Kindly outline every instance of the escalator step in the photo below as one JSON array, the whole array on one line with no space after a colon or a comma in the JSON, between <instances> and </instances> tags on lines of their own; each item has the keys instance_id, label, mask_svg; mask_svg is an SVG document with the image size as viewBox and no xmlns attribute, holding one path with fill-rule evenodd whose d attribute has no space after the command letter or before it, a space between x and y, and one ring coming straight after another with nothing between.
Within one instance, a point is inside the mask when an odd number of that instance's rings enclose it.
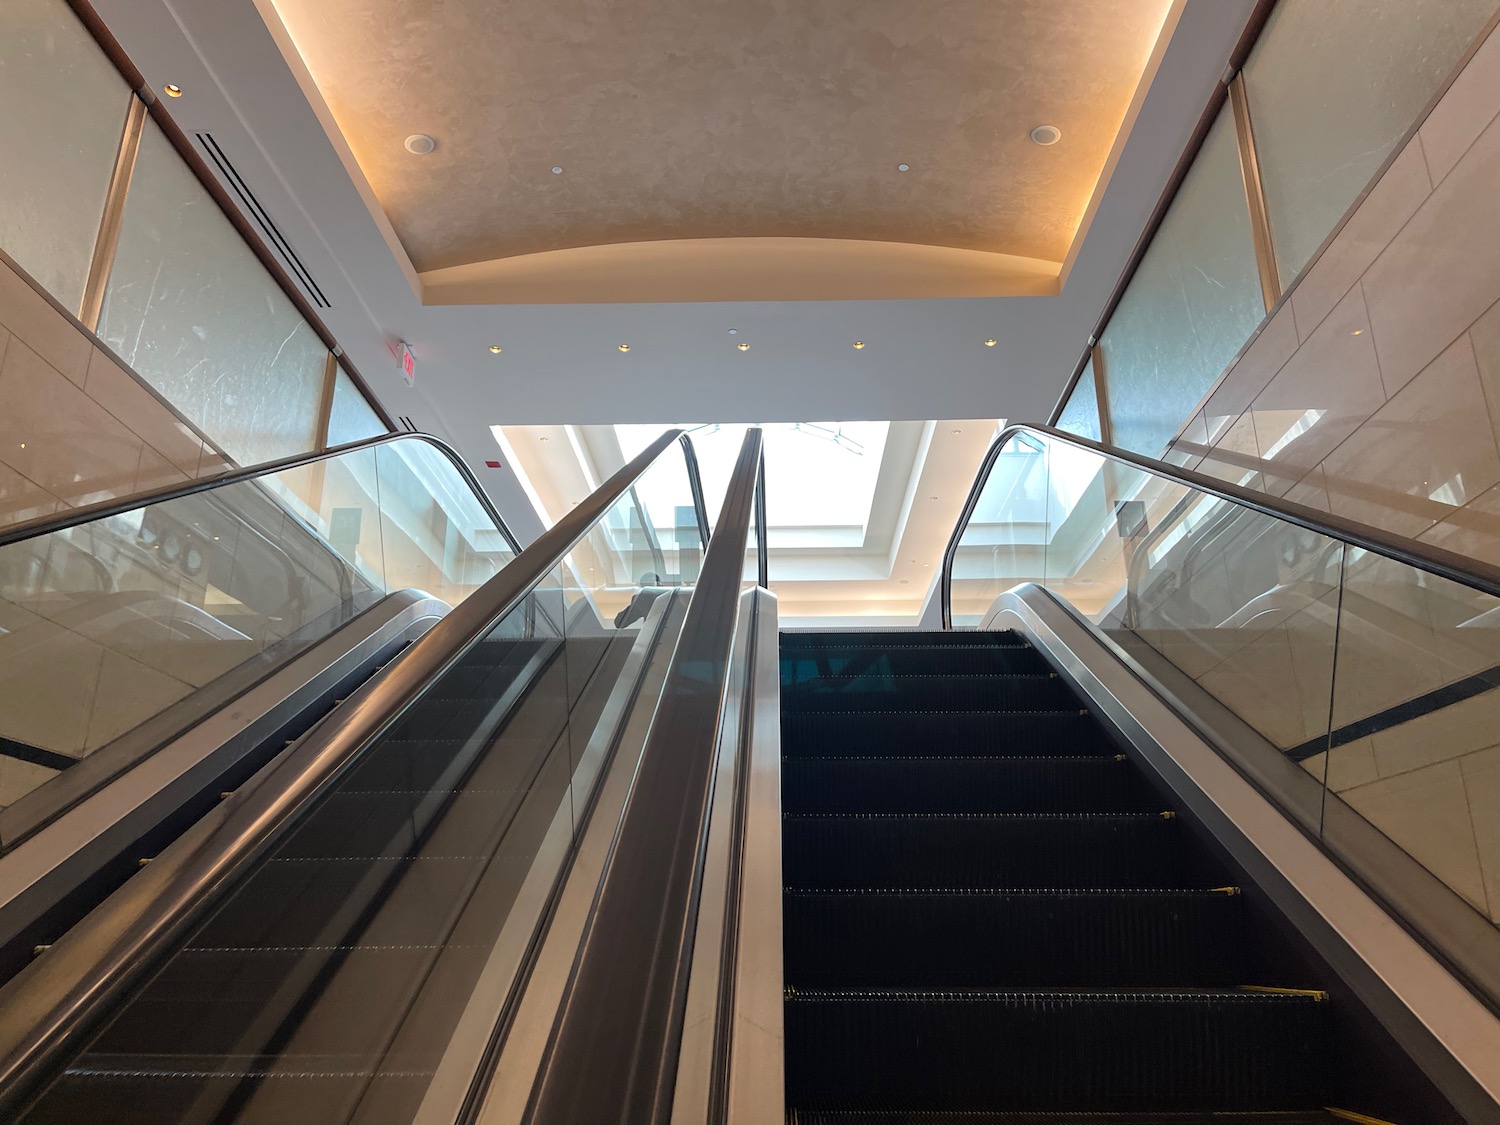
<instances>
[{"instance_id":1,"label":"escalator step","mask_svg":"<svg viewBox=\"0 0 1500 1125\"><path fill-rule=\"evenodd\" d=\"M1100 988L1233 987L1246 981L1241 897L1212 891L1033 891L954 892L792 891L784 896L785 980L798 989Z\"/></svg>"},{"instance_id":2,"label":"escalator step","mask_svg":"<svg viewBox=\"0 0 1500 1125\"><path fill-rule=\"evenodd\" d=\"M359 1070L280 1070L258 1075L224 1074L222 1059L204 1060L204 1069L156 1073L128 1067L71 1069L49 1088L43 1100L23 1121L58 1125L159 1125L163 1123L228 1119L204 1111L248 1102L253 1109L232 1118L288 1125L321 1125L346 1120L361 1098L393 1114L384 1120L411 1120L431 1080L431 1075L411 1072L369 1074ZM324 1065L340 1066L340 1060L324 1060Z\"/></svg>"},{"instance_id":3,"label":"escalator step","mask_svg":"<svg viewBox=\"0 0 1500 1125\"><path fill-rule=\"evenodd\" d=\"M783 810L792 813L1061 812L1140 812L1160 810L1160 799L1128 761L1095 755L1057 758L892 758L795 758L783 763Z\"/></svg>"},{"instance_id":4,"label":"escalator step","mask_svg":"<svg viewBox=\"0 0 1500 1125\"><path fill-rule=\"evenodd\" d=\"M932 676L904 676L876 675L822 679L782 689L782 714L793 713L1004 710L1045 711L1065 709L1076 702L1065 682L1051 673Z\"/></svg>"},{"instance_id":5,"label":"escalator step","mask_svg":"<svg viewBox=\"0 0 1500 1125\"><path fill-rule=\"evenodd\" d=\"M869 1111L798 1111L788 1119L796 1125L1339 1125L1347 1120L1323 1111L1258 1112L1246 1113L1138 1113L998 1112L968 1111L951 1112Z\"/></svg>"},{"instance_id":6,"label":"escalator step","mask_svg":"<svg viewBox=\"0 0 1500 1125\"><path fill-rule=\"evenodd\" d=\"M373 929L360 930L360 940L389 945L424 945L440 941L451 922L447 905L463 899L488 860L433 862L393 860L372 864L344 862L310 863L267 863L256 869L227 901L213 913L188 942L192 947L300 947L347 941L361 918L346 916L346 903L367 901L369 880L387 880L401 875L408 894L428 907L403 912L399 918L384 912Z\"/></svg>"},{"instance_id":7,"label":"escalator step","mask_svg":"<svg viewBox=\"0 0 1500 1125\"><path fill-rule=\"evenodd\" d=\"M798 890L852 888L931 889L1007 888L1158 888L1191 885L1185 874L1176 820L1149 814L787 815L783 823L783 867L786 886Z\"/></svg>"},{"instance_id":8,"label":"escalator step","mask_svg":"<svg viewBox=\"0 0 1500 1125\"><path fill-rule=\"evenodd\" d=\"M1038 1110L1061 1106L1090 1111L1238 1111L1300 1109L1324 1104L1324 1075L1333 1069L1322 1055L1327 1004L1312 996L1220 991L1162 992L1032 992L829 992L788 994L786 1005L787 1102L800 1109L963 1110Z\"/></svg>"},{"instance_id":9,"label":"escalator step","mask_svg":"<svg viewBox=\"0 0 1500 1125\"><path fill-rule=\"evenodd\" d=\"M1024 645L957 647L942 645L914 645L882 649L848 646L782 650L781 681L784 686L827 675L852 675L873 672L902 675L920 674L1027 673L1051 672L1051 668L1034 648Z\"/></svg>"},{"instance_id":10,"label":"escalator step","mask_svg":"<svg viewBox=\"0 0 1500 1125\"><path fill-rule=\"evenodd\" d=\"M1096 753L1112 755L1117 752L1092 717L1071 706L1048 712L979 711L958 713L927 712L784 714L782 718L782 753L789 758L832 755L953 757L962 755L1031 757Z\"/></svg>"},{"instance_id":11,"label":"escalator step","mask_svg":"<svg viewBox=\"0 0 1500 1125\"><path fill-rule=\"evenodd\" d=\"M927 632L906 630L900 631L822 632L783 632L780 637L781 651L815 648L866 648L885 649L916 646L926 647L965 648L996 646L1029 647L1020 634L1009 630L982 631L974 630Z\"/></svg>"},{"instance_id":12,"label":"escalator step","mask_svg":"<svg viewBox=\"0 0 1500 1125\"><path fill-rule=\"evenodd\" d=\"M346 779L339 783L340 792L371 792L427 790L439 781L464 746L465 740L460 738L385 739L371 748L352 768Z\"/></svg>"}]
</instances>

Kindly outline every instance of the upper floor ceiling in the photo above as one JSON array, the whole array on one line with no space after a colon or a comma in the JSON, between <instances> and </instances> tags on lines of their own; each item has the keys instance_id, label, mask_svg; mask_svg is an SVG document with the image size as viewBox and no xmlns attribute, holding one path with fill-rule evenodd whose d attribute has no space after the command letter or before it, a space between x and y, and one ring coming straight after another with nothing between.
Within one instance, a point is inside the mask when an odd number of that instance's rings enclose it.
<instances>
[{"instance_id":1,"label":"upper floor ceiling","mask_svg":"<svg viewBox=\"0 0 1500 1125\"><path fill-rule=\"evenodd\" d=\"M263 0L262 11L279 22L411 261L430 303L685 301L994 296L1054 293L1162 34L1172 0L745 0L517 0L498 6L486 0Z\"/></svg>"}]
</instances>

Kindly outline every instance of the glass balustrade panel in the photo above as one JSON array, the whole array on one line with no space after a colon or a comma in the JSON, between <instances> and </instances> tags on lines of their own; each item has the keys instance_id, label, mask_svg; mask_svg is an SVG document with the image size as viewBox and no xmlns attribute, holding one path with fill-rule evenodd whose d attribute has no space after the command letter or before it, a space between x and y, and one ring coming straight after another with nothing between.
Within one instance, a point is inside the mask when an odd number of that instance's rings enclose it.
<instances>
[{"instance_id":1,"label":"glass balustrade panel","mask_svg":"<svg viewBox=\"0 0 1500 1125\"><path fill-rule=\"evenodd\" d=\"M160 743L122 737L161 717L150 729L164 738L200 719L201 688L232 691L321 640L391 592L417 588L455 605L511 560L512 551L461 473L436 446L414 437L164 502L0 548L0 784L0 842L7 844L48 805L38 791L62 772L108 749L91 768L105 780Z\"/></svg>"}]
</instances>

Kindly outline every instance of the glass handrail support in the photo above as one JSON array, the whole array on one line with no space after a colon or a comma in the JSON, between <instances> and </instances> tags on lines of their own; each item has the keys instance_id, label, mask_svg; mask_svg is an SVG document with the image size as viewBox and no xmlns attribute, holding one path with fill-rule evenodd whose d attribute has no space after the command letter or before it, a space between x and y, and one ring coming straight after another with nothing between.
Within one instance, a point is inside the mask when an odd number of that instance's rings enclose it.
<instances>
[{"instance_id":1,"label":"glass handrail support","mask_svg":"<svg viewBox=\"0 0 1500 1125\"><path fill-rule=\"evenodd\" d=\"M946 627L976 627L999 594L1021 583L1037 583L1065 602L1190 706L1200 728L1218 723L1221 744L1253 738L1297 766L1271 796L1336 856L1349 861L1354 838L1373 827L1442 885L1456 912L1471 912L1484 926L1459 925L1466 932L1494 935L1500 916L1500 668L1500 569L1241 487L1126 454L1048 427L1012 426L991 447L946 553L940 587ZM1407 918L1494 1000L1497 977L1434 935L1454 929L1431 918Z\"/></svg>"},{"instance_id":2,"label":"glass handrail support","mask_svg":"<svg viewBox=\"0 0 1500 1125\"><path fill-rule=\"evenodd\" d=\"M393 434L320 453L294 457L68 512L0 531L0 844L8 848L40 822L33 813L48 782L223 676L259 665L266 673L325 638L391 592L415 588L455 606L516 556L515 540L456 452L426 435ZM108 755L123 769L153 749L128 745L128 753Z\"/></svg>"},{"instance_id":3,"label":"glass handrail support","mask_svg":"<svg viewBox=\"0 0 1500 1125\"><path fill-rule=\"evenodd\" d=\"M562 832L564 857L588 807L590 782L598 775L601 724L620 720L612 701L641 674L636 652L688 590L660 572L682 573L681 559L706 548L698 529L676 528L678 508L702 503L690 444L670 430L463 602L291 750L159 857L8 986L0 1014L0 1116L35 1122L65 1119L79 1081L126 1091L159 1121L207 1116L235 1121L352 1120L372 1103L414 1113L454 1020L521 892L519 876ZM641 505L641 495L666 496L672 503L660 512Z\"/></svg>"}]
</instances>

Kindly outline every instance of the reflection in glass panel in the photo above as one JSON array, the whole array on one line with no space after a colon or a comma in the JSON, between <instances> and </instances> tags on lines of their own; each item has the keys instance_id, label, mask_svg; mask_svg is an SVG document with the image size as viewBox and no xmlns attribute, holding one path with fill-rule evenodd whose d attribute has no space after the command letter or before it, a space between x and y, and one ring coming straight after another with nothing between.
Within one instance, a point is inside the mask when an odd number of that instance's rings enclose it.
<instances>
[{"instance_id":1,"label":"reflection in glass panel","mask_svg":"<svg viewBox=\"0 0 1500 1125\"><path fill-rule=\"evenodd\" d=\"M109 280L98 334L113 350L241 464L253 464L313 448L327 350L157 127L148 121L125 211L118 253Z\"/></svg>"},{"instance_id":2,"label":"reflection in glass panel","mask_svg":"<svg viewBox=\"0 0 1500 1125\"><path fill-rule=\"evenodd\" d=\"M1500 922L1500 600L1400 563L1351 549L1339 622L1333 734L1326 761L1330 792L1371 822L1491 921ZM1327 830L1338 831L1336 816Z\"/></svg>"},{"instance_id":3,"label":"reflection in glass panel","mask_svg":"<svg viewBox=\"0 0 1500 1125\"><path fill-rule=\"evenodd\" d=\"M1104 333L1100 345L1107 374L1103 409L1110 415L1114 444L1148 456L1157 457L1179 428L1187 412L1207 392L1265 315L1252 241L1231 111L1225 104Z\"/></svg>"},{"instance_id":4,"label":"reflection in glass panel","mask_svg":"<svg viewBox=\"0 0 1500 1125\"><path fill-rule=\"evenodd\" d=\"M0 736L33 749L50 767L0 771L0 805L12 804L77 759L92 754L195 691L266 656L277 662L316 642L392 591L416 588L456 605L509 562L513 553L486 510L446 456L421 438L404 438L375 449L361 450L24 541L0 549Z\"/></svg>"},{"instance_id":5,"label":"reflection in glass panel","mask_svg":"<svg viewBox=\"0 0 1500 1125\"><path fill-rule=\"evenodd\" d=\"M1094 362L1092 356L1086 364L1056 423L1056 428L1096 441L1102 441Z\"/></svg>"},{"instance_id":6,"label":"reflection in glass panel","mask_svg":"<svg viewBox=\"0 0 1500 1125\"><path fill-rule=\"evenodd\" d=\"M974 627L979 625L996 596L1019 583L1043 580L1050 499L1046 445L1037 437L1024 433L1013 436L998 454L956 550L952 567L951 600L953 624L957 627Z\"/></svg>"},{"instance_id":7,"label":"reflection in glass panel","mask_svg":"<svg viewBox=\"0 0 1500 1125\"><path fill-rule=\"evenodd\" d=\"M662 618L683 612L683 592L671 587L693 542L653 538L662 521L632 490L616 503L577 551L444 672L346 770L86 1046L76 1066L44 1093L26 1121L50 1121L70 1101L74 1075L131 1072L137 1116L155 1121L206 1119L243 1125L283 1125L288 1121L391 1123L412 1121L445 1054L463 1033L459 1020L533 869L555 873L567 858L585 806L637 682L630 656L645 657ZM674 447L652 469L669 509L690 502L686 470ZM658 569L641 588L615 588L648 559ZM180 1030L191 1025L205 1034L185 1041ZM381 468L382 511L388 474Z\"/></svg>"},{"instance_id":8,"label":"reflection in glass panel","mask_svg":"<svg viewBox=\"0 0 1500 1125\"><path fill-rule=\"evenodd\" d=\"M128 86L63 0L6 0L0 7L0 116L0 247L63 305L76 313L81 301L129 100Z\"/></svg>"},{"instance_id":9,"label":"reflection in glass panel","mask_svg":"<svg viewBox=\"0 0 1500 1125\"><path fill-rule=\"evenodd\" d=\"M341 368L336 371L328 428L327 445L331 447L376 436L389 431L359 389Z\"/></svg>"},{"instance_id":10,"label":"reflection in glass panel","mask_svg":"<svg viewBox=\"0 0 1500 1125\"><path fill-rule=\"evenodd\" d=\"M1288 286L1367 185L1498 8L1494 0L1280 0L1244 69L1265 197L1282 286Z\"/></svg>"}]
</instances>

